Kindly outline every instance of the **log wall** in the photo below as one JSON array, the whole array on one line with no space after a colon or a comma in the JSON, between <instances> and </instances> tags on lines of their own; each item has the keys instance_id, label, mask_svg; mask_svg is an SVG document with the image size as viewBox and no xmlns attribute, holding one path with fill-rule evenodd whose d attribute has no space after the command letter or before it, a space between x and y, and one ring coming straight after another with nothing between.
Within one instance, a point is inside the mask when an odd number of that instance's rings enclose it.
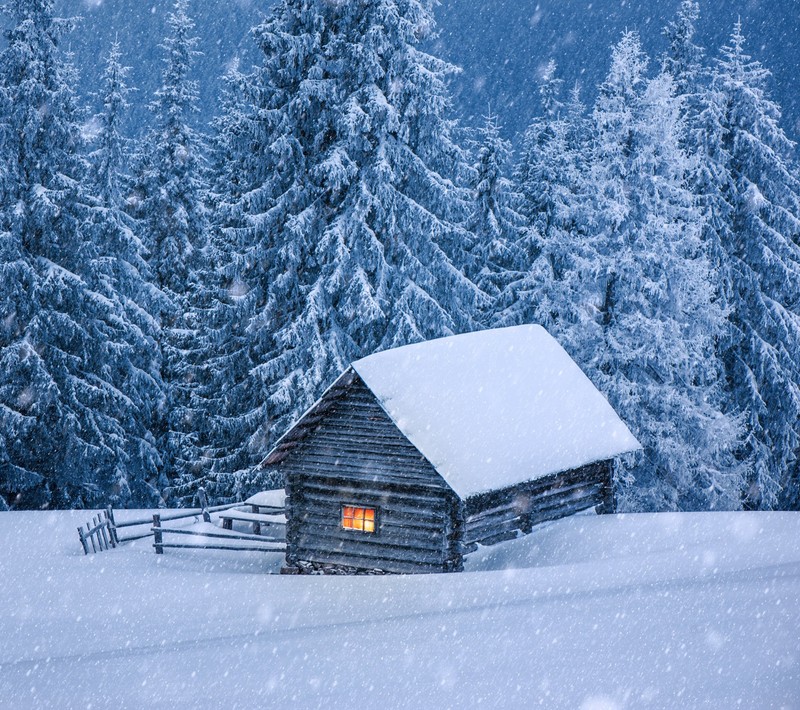
<instances>
[{"instance_id":1,"label":"log wall","mask_svg":"<svg viewBox=\"0 0 800 710\"><path fill-rule=\"evenodd\" d=\"M300 562L343 567L401 572L455 571L462 568L463 505L431 465L397 428L359 377L353 376L347 384L330 393L328 401L321 402L323 414L312 419L305 434L283 450L279 464L286 481L287 501L287 566L301 568ZM376 533L342 529L341 509L344 504L377 509Z\"/></svg>"},{"instance_id":2,"label":"log wall","mask_svg":"<svg viewBox=\"0 0 800 710\"><path fill-rule=\"evenodd\" d=\"M612 461L602 461L500 490L469 497L465 504L465 521L464 552L473 551L477 544L489 545L530 532L534 525L550 520L554 520L596 506L603 512L613 512L613 492L611 474Z\"/></svg>"}]
</instances>

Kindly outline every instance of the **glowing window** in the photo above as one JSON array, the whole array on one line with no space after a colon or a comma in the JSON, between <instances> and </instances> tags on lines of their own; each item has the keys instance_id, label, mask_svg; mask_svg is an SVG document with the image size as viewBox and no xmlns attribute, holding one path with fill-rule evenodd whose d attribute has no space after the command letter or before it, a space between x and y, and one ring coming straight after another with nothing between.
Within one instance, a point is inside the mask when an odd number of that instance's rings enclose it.
<instances>
[{"instance_id":1,"label":"glowing window","mask_svg":"<svg viewBox=\"0 0 800 710\"><path fill-rule=\"evenodd\" d=\"M342 527L345 529L361 531L367 533L375 533L376 510L373 508L366 508L350 506L342 506Z\"/></svg>"}]
</instances>

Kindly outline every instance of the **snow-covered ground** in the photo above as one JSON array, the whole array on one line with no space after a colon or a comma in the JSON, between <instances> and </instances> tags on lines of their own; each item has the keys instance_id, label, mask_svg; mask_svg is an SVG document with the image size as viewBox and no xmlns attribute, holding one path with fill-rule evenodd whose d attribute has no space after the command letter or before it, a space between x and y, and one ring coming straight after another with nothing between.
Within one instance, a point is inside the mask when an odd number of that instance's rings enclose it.
<instances>
[{"instance_id":1,"label":"snow-covered ground","mask_svg":"<svg viewBox=\"0 0 800 710\"><path fill-rule=\"evenodd\" d=\"M800 708L800 513L680 514L595 517L580 516L545 526L527 538L483 550L472 557L464 574L372 577L294 577L277 575L282 559L275 554L169 550L158 558L147 540L86 557L80 549L76 528L88 518L84 512L0 513L0 706L11 708L263 708L267 707L428 708Z\"/></svg>"}]
</instances>

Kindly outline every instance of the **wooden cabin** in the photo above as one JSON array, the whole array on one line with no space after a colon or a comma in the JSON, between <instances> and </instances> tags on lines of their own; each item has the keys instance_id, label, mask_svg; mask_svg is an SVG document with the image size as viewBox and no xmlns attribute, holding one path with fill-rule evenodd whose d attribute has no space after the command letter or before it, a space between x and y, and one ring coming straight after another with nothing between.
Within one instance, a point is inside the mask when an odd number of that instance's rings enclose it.
<instances>
[{"instance_id":1,"label":"wooden cabin","mask_svg":"<svg viewBox=\"0 0 800 710\"><path fill-rule=\"evenodd\" d=\"M613 512L612 459L641 446L604 398L556 341L540 326L518 326L459 335L387 350L354 362L281 439L260 465L282 472L286 485L287 547L285 572L375 573L461 571L465 554L477 548L530 532L535 525L596 506L600 512Z\"/></svg>"}]
</instances>

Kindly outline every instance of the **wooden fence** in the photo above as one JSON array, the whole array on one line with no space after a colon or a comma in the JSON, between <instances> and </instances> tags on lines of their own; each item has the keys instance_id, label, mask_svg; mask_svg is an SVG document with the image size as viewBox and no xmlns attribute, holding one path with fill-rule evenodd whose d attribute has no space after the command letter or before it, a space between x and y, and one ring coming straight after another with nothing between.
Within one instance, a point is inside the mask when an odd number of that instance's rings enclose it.
<instances>
[{"instance_id":1,"label":"wooden fence","mask_svg":"<svg viewBox=\"0 0 800 710\"><path fill-rule=\"evenodd\" d=\"M119 542L114 524L111 508L109 508L97 515L92 517L91 521L86 523L86 531L83 526L78 527L79 536L85 555L89 554L91 544L91 552L97 552L116 547Z\"/></svg>"},{"instance_id":2,"label":"wooden fence","mask_svg":"<svg viewBox=\"0 0 800 710\"><path fill-rule=\"evenodd\" d=\"M159 514L154 514L152 532L154 536L154 546L156 554L163 554L165 548L202 549L212 549L236 551L285 552L285 537L280 537L276 535L259 535L242 533L223 529L213 530L192 530L184 528L164 528L161 523L166 519ZM186 542L165 541L165 535L181 535Z\"/></svg>"},{"instance_id":3,"label":"wooden fence","mask_svg":"<svg viewBox=\"0 0 800 710\"><path fill-rule=\"evenodd\" d=\"M110 506L91 519L86 525L78 528L79 537L85 554L94 553L116 547L120 543L128 542L153 536L153 531L150 526L146 531L124 536L119 535L119 529L145 525L151 526L153 521L152 517L116 522L113 510ZM160 516L162 521L175 520L201 516L205 519L211 513L223 511L242 505L241 503L234 503L225 505L192 509L180 509L168 514Z\"/></svg>"}]
</instances>

